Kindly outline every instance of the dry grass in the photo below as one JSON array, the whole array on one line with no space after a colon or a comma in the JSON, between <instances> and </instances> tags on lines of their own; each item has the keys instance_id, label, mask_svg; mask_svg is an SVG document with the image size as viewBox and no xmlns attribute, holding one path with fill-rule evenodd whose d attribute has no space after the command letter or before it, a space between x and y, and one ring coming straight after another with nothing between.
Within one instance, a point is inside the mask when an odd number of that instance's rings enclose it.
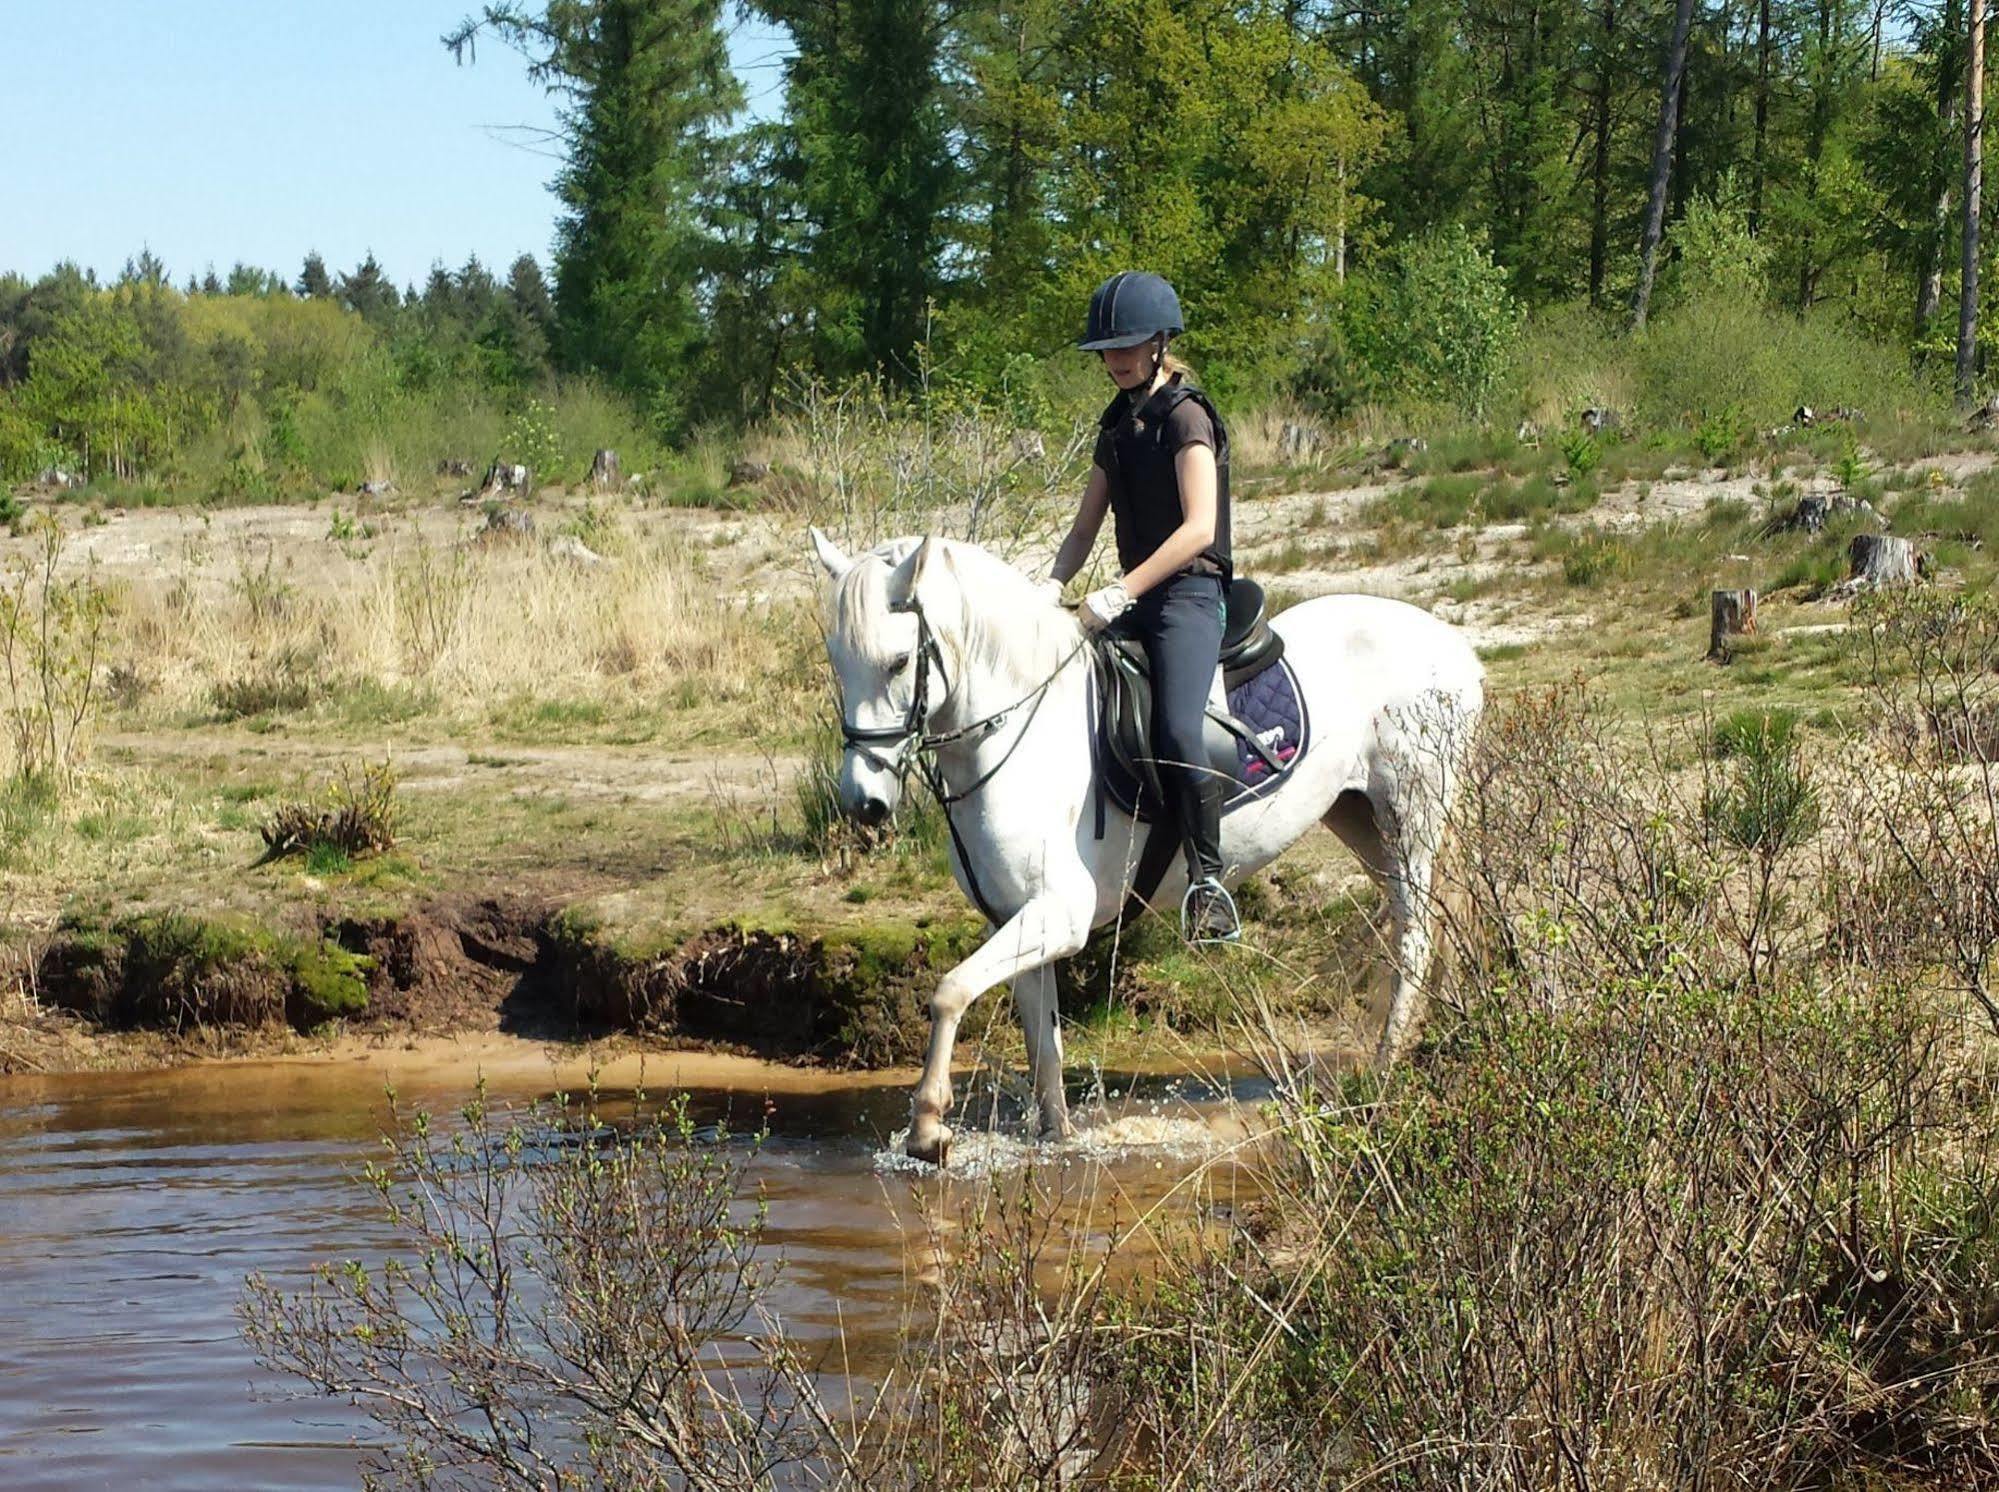
<instances>
[{"instance_id":1,"label":"dry grass","mask_svg":"<svg viewBox=\"0 0 1999 1492\"><path fill-rule=\"evenodd\" d=\"M762 704L773 710L812 687L803 665L818 639L808 616L719 597L695 572L683 544L664 534L606 543L608 563L591 566L542 545L436 541L413 529L406 542L382 545L356 558L327 551L321 573L309 576L295 563L251 562L224 588L172 575L130 587L116 618L113 652L147 671L153 701L167 709L240 715L299 708L327 694L360 686L421 690L442 709L477 708L510 696L570 700L616 694L630 699Z\"/></svg>"}]
</instances>

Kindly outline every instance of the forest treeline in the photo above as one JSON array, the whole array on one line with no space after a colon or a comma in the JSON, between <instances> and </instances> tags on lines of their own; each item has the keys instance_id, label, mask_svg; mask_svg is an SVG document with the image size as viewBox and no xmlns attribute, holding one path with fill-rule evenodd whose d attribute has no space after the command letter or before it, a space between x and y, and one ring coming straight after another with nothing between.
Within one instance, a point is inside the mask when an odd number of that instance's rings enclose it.
<instances>
[{"instance_id":1,"label":"forest treeline","mask_svg":"<svg viewBox=\"0 0 1999 1492\"><path fill-rule=\"evenodd\" d=\"M1959 264L1972 0L1360 0L1346 7L1257 0L755 0L791 37L779 117L744 122L722 0L550 0L484 6L443 42L465 66L526 66L561 102L560 216L549 278L525 255L500 276L474 261L399 290L371 259L341 273L308 256L297 275L243 266L176 284L148 253L108 285L67 264L37 280L0 276L0 462L10 475L51 463L128 477L223 463L236 479L379 464L415 422L494 424L531 395L614 405L628 428L668 443L768 416L799 377L953 388L1028 423L1096 396L1089 370L1063 353L1093 283L1123 266L1154 267L1179 285L1191 320L1185 348L1216 392L1237 404L1285 400L1336 418L1368 405L1500 418L1585 398L1725 440L1802 399L1941 406L1958 340Z\"/></svg>"}]
</instances>

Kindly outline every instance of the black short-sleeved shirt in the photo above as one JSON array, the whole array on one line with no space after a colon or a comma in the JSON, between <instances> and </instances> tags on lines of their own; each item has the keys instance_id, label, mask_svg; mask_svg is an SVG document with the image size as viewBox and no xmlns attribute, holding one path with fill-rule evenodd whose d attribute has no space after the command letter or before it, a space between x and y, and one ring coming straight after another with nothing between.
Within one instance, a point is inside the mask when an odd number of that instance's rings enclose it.
<instances>
[{"instance_id":1,"label":"black short-sleeved shirt","mask_svg":"<svg viewBox=\"0 0 1999 1492\"><path fill-rule=\"evenodd\" d=\"M1114 399L1101 418L1093 462L1107 474L1121 570L1128 572L1145 561L1179 527L1184 517L1175 458L1188 445L1206 445L1215 451L1217 474L1215 538L1182 572L1215 574L1226 584L1231 576L1229 485L1229 443L1225 425L1207 397L1177 375L1136 408L1124 393Z\"/></svg>"}]
</instances>

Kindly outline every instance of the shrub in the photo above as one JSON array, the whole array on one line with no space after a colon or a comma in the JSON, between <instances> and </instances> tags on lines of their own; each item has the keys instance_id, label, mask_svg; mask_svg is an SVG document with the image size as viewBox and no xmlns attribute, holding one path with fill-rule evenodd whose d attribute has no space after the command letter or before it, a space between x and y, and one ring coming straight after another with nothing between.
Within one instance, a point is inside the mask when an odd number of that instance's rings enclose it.
<instances>
[{"instance_id":1,"label":"shrub","mask_svg":"<svg viewBox=\"0 0 1999 1492\"><path fill-rule=\"evenodd\" d=\"M297 854L312 856L334 853L349 860L393 848L398 810L396 795L397 781L391 764L386 761L354 770L348 767L317 800L281 802L259 830L266 846L265 861Z\"/></svg>"},{"instance_id":2,"label":"shrub","mask_svg":"<svg viewBox=\"0 0 1999 1492\"><path fill-rule=\"evenodd\" d=\"M1781 708L1765 709L1751 707L1738 710L1716 722L1711 733L1713 755L1719 760L1753 757L1763 751L1789 749L1798 733L1799 720L1795 711Z\"/></svg>"},{"instance_id":3,"label":"shrub","mask_svg":"<svg viewBox=\"0 0 1999 1492\"><path fill-rule=\"evenodd\" d=\"M1506 273L1465 229L1453 225L1403 243L1384 279L1350 281L1338 309L1338 349L1333 353L1346 405L1377 397L1405 404L1433 403L1482 416L1512 368L1524 317L1508 286Z\"/></svg>"},{"instance_id":4,"label":"shrub","mask_svg":"<svg viewBox=\"0 0 1999 1492\"><path fill-rule=\"evenodd\" d=\"M299 646L281 646L264 658L253 660L244 672L216 682L210 689L210 702L217 715L224 720L303 710L326 692L317 653Z\"/></svg>"},{"instance_id":5,"label":"shrub","mask_svg":"<svg viewBox=\"0 0 1999 1492\"><path fill-rule=\"evenodd\" d=\"M62 573L64 535L59 520L47 515L38 524L36 547L13 562L11 575L0 592L0 667L6 685L6 724L12 753L11 770L15 776L49 778L60 792L71 786L87 749L89 728L100 704L98 664L105 647L111 599L90 568L79 574Z\"/></svg>"},{"instance_id":6,"label":"shrub","mask_svg":"<svg viewBox=\"0 0 1999 1492\"><path fill-rule=\"evenodd\" d=\"M1600 463L1601 455L1596 439L1586 431L1576 430L1564 433L1560 441L1560 447L1568 469L1575 478L1585 477L1595 470Z\"/></svg>"},{"instance_id":7,"label":"shrub","mask_svg":"<svg viewBox=\"0 0 1999 1492\"><path fill-rule=\"evenodd\" d=\"M529 469L531 487L558 481L565 465L565 453L562 449L551 407L539 399L529 397L509 421L504 448L505 459L525 465Z\"/></svg>"},{"instance_id":8,"label":"shrub","mask_svg":"<svg viewBox=\"0 0 1999 1492\"><path fill-rule=\"evenodd\" d=\"M1635 556L1629 544L1617 535L1591 532L1574 537L1562 554L1562 571L1565 582L1572 586L1593 587L1606 579L1621 578L1630 574L1635 567Z\"/></svg>"}]
</instances>

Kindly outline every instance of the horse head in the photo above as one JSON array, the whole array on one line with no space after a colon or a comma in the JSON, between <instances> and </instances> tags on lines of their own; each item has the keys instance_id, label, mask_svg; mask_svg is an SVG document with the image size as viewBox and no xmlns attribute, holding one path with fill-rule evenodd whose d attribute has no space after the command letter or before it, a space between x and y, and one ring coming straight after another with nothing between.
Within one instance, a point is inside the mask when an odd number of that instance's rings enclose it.
<instances>
[{"instance_id":1,"label":"horse head","mask_svg":"<svg viewBox=\"0 0 1999 1492\"><path fill-rule=\"evenodd\" d=\"M826 645L837 683L844 749L837 787L842 811L872 826L884 822L898 805L909 760L948 692L941 651L930 620L948 609L942 590L950 581L951 562L936 539L897 539L853 558L815 527L810 539L830 582Z\"/></svg>"}]
</instances>

